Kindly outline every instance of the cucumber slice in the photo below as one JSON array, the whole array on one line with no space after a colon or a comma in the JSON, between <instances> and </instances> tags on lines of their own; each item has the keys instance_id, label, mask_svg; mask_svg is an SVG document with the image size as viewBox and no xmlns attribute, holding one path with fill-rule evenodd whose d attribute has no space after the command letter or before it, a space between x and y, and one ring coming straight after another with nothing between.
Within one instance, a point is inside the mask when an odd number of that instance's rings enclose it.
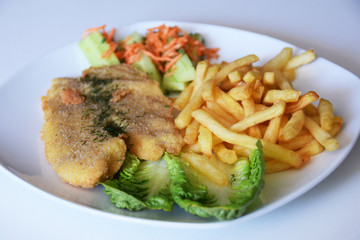
<instances>
[{"instance_id":1,"label":"cucumber slice","mask_svg":"<svg viewBox=\"0 0 360 240\"><path fill-rule=\"evenodd\" d=\"M188 83L189 82L182 82L174 81L174 80L170 78L165 78L164 76L162 83L162 89L165 91L180 91L184 90Z\"/></svg>"},{"instance_id":2,"label":"cucumber slice","mask_svg":"<svg viewBox=\"0 0 360 240\"><path fill-rule=\"evenodd\" d=\"M128 45L129 45L133 43L142 43L144 41L144 37L140 34L137 32L133 32L132 34L128 36L129 37L125 39L127 40L126 43Z\"/></svg>"},{"instance_id":3,"label":"cucumber slice","mask_svg":"<svg viewBox=\"0 0 360 240\"><path fill-rule=\"evenodd\" d=\"M177 69L170 75L165 74L163 78L163 81L167 81L184 82L188 82L194 80L195 74L195 69L192 62L187 54L183 53L182 56L174 65ZM169 71L170 72L172 71L172 67Z\"/></svg>"},{"instance_id":4,"label":"cucumber slice","mask_svg":"<svg viewBox=\"0 0 360 240\"><path fill-rule=\"evenodd\" d=\"M110 46L109 45L101 34L100 32L92 32L79 42L78 44L80 48L88 60L91 65L97 67L97 66L112 65L119 64L120 62L113 52L109 57L102 58L101 55L108 50Z\"/></svg>"},{"instance_id":5,"label":"cucumber slice","mask_svg":"<svg viewBox=\"0 0 360 240\"><path fill-rule=\"evenodd\" d=\"M139 70L146 73L148 76L150 78L160 83L161 85L161 82L162 78L160 73L156 67L152 60L149 56L142 54L140 59L139 61L135 61L132 65Z\"/></svg>"}]
</instances>

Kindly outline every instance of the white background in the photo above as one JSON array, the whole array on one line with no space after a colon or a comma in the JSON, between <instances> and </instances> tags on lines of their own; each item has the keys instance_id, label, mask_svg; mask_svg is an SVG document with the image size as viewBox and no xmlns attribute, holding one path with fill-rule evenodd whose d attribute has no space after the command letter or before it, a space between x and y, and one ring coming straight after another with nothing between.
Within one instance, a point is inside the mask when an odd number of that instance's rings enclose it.
<instances>
[{"instance_id":1,"label":"white background","mask_svg":"<svg viewBox=\"0 0 360 240\"><path fill-rule=\"evenodd\" d=\"M304 0L300 1L197 1L193 0L169 1L150 0L120 1L99 0L95 1L30 1L0 0L0 84L14 73L41 56L67 44L77 41L86 28L106 24L110 27L123 26L140 21L153 20L172 20L191 21L228 26L260 33L286 41L305 49L314 48L317 54L349 70L360 77L360 1L353 0L337 1ZM317 186L297 199L270 213L243 223L214 229L175 228L158 225L141 225L110 218L67 205L26 188L16 178L0 174L0 239L148 239L322 239L360 239L360 158L360 142L358 141L350 154L345 160L333 173Z\"/></svg>"}]
</instances>

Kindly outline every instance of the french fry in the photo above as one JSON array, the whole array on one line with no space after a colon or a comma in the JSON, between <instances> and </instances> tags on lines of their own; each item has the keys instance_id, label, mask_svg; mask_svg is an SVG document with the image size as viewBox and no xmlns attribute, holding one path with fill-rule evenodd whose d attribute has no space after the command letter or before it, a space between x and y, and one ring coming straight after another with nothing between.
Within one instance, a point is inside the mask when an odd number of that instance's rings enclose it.
<instances>
[{"instance_id":1,"label":"french fry","mask_svg":"<svg viewBox=\"0 0 360 240\"><path fill-rule=\"evenodd\" d=\"M276 84L279 88L283 90L286 89L293 89L292 85L291 84L284 74L281 71L275 70L275 80Z\"/></svg>"},{"instance_id":2,"label":"french fry","mask_svg":"<svg viewBox=\"0 0 360 240\"><path fill-rule=\"evenodd\" d=\"M230 114L237 120L239 120L243 118L244 116L244 111L242 107L239 103L224 92L219 88L218 87L214 87L213 91L214 95L214 99L216 103L220 105L220 106Z\"/></svg>"},{"instance_id":3,"label":"french fry","mask_svg":"<svg viewBox=\"0 0 360 240\"><path fill-rule=\"evenodd\" d=\"M332 127L328 132L329 132L331 136L335 137L340 131L343 123L343 118L338 116L336 116L335 115L334 120Z\"/></svg>"},{"instance_id":4,"label":"french fry","mask_svg":"<svg viewBox=\"0 0 360 240\"><path fill-rule=\"evenodd\" d=\"M263 140L272 143L276 143L278 138L281 121L281 116L279 116L270 120L270 121L266 130L264 134Z\"/></svg>"},{"instance_id":5,"label":"french fry","mask_svg":"<svg viewBox=\"0 0 360 240\"><path fill-rule=\"evenodd\" d=\"M253 114L246 117L229 128L233 131L240 132L245 130L248 128L260 123L282 115L284 113L285 107L286 105L284 101L279 101L279 102L264 110L256 112Z\"/></svg>"},{"instance_id":6,"label":"french fry","mask_svg":"<svg viewBox=\"0 0 360 240\"><path fill-rule=\"evenodd\" d=\"M182 152L191 152L201 154L201 152L198 142L197 142L193 144L188 144L184 145L181 151Z\"/></svg>"},{"instance_id":7,"label":"french fry","mask_svg":"<svg viewBox=\"0 0 360 240\"><path fill-rule=\"evenodd\" d=\"M178 129L182 129L184 128L191 122L192 118L191 113L195 110L200 108L204 101L202 97L201 96L201 92L199 91L195 93L195 94L190 100L188 103L178 115L175 119L175 125Z\"/></svg>"},{"instance_id":8,"label":"french fry","mask_svg":"<svg viewBox=\"0 0 360 240\"><path fill-rule=\"evenodd\" d=\"M281 146L294 151L298 150L303 147L311 141L311 140L315 138L305 129L303 129L302 132L295 137L290 140L291 141L285 142L280 142L279 145L281 145Z\"/></svg>"},{"instance_id":9,"label":"french fry","mask_svg":"<svg viewBox=\"0 0 360 240\"><path fill-rule=\"evenodd\" d=\"M173 104L174 108L178 110L183 110L183 109L188 103L193 93L194 88L194 84L192 83L190 83L179 95L175 100Z\"/></svg>"},{"instance_id":10,"label":"french fry","mask_svg":"<svg viewBox=\"0 0 360 240\"><path fill-rule=\"evenodd\" d=\"M293 53L293 52L292 48L286 47L287 48L283 48L280 53L263 65L262 70L263 72L270 71L279 70L283 68L291 58Z\"/></svg>"},{"instance_id":11,"label":"french fry","mask_svg":"<svg viewBox=\"0 0 360 240\"><path fill-rule=\"evenodd\" d=\"M216 102L212 101L206 101L206 107L221 118L224 119L230 123L234 124L235 123L238 121L230 114L226 111L219 105Z\"/></svg>"},{"instance_id":12,"label":"french fry","mask_svg":"<svg viewBox=\"0 0 360 240\"><path fill-rule=\"evenodd\" d=\"M182 148L182 152L193 152L198 153L200 154L201 152L200 147L198 143L199 142L196 142L192 144L187 144ZM212 140L213 146L223 142L221 139L216 136L212 134Z\"/></svg>"},{"instance_id":13,"label":"french fry","mask_svg":"<svg viewBox=\"0 0 360 240\"><path fill-rule=\"evenodd\" d=\"M257 112L256 105L253 98L248 98L250 99L245 99L242 101L244 109L245 117L249 116ZM255 125L256 126L252 126L247 129L247 132L249 136L257 138L262 138L262 134L261 130L259 126ZM266 107L264 110L267 109ZM239 132L241 132L240 130Z\"/></svg>"},{"instance_id":14,"label":"french fry","mask_svg":"<svg viewBox=\"0 0 360 240\"><path fill-rule=\"evenodd\" d=\"M268 104L274 103L280 100L282 100L287 103L294 102L296 102L301 94L301 92L293 89L283 89L285 90L277 89L271 89L273 90L268 90L264 97L263 102L263 103Z\"/></svg>"},{"instance_id":15,"label":"french fry","mask_svg":"<svg viewBox=\"0 0 360 240\"><path fill-rule=\"evenodd\" d=\"M207 127L211 132L224 141L233 144L237 144L249 149L255 149L256 147L257 138L254 138L244 134L240 134L229 130L222 125L218 122L209 114L205 110L198 109L191 114L198 122ZM280 161L288 163L295 167L300 167L303 163L300 155L292 151L275 144L262 141L263 148L264 154L267 157L276 159Z\"/></svg>"},{"instance_id":16,"label":"french fry","mask_svg":"<svg viewBox=\"0 0 360 240\"><path fill-rule=\"evenodd\" d=\"M226 78L228 74L240 67L251 64L259 60L259 58L255 55L249 55L242 58L236 60L227 64L219 70L215 76L207 81L205 83L202 89L202 94L201 94L204 100L212 100L214 99L213 88L216 86Z\"/></svg>"},{"instance_id":17,"label":"french fry","mask_svg":"<svg viewBox=\"0 0 360 240\"><path fill-rule=\"evenodd\" d=\"M305 114L312 117L315 116L317 116L319 114L317 109L313 104L309 104L303 108Z\"/></svg>"},{"instance_id":18,"label":"french fry","mask_svg":"<svg viewBox=\"0 0 360 240\"><path fill-rule=\"evenodd\" d=\"M242 102L245 117L247 117L255 113L256 111L256 106L253 98L247 98L249 99L244 99Z\"/></svg>"},{"instance_id":19,"label":"french fry","mask_svg":"<svg viewBox=\"0 0 360 240\"><path fill-rule=\"evenodd\" d=\"M332 137L330 133L329 133L323 129L313 120L310 117L306 116L305 119L304 125L308 130L321 145L324 146L327 151L332 151L338 149L338 143L336 139Z\"/></svg>"},{"instance_id":20,"label":"french fry","mask_svg":"<svg viewBox=\"0 0 360 240\"><path fill-rule=\"evenodd\" d=\"M292 113L304 108L305 107L315 101L318 100L319 96L316 92L312 91L310 91L304 94L305 95L300 96L297 102L287 104L285 111L285 113Z\"/></svg>"},{"instance_id":21,"label":"french fry","mask_svg":"<svg viewBox=\"0 0 360 240\"><path fill-rule=\"evenodd\" d=\"M320 125L324 130L329 131L332 127L334 120L334 116L332 103L329 101L323 98L321 98L318 105L318 109L320 120Z\"/></svg>"},{"instance_id":22,"label":"french fry","mask_svg":"<svg viewBox=\"0 0 360 240\"><path fill-rule=\"evenodd\" d=\"M293 168L290 164L279 161L273 159L269 159L271 160L266 161L266 174L275 173L291 169L292 168Z\"/></svg>"},{"instance_id":23,"label":"french fry","mask_svg":"<svg viewBox=\"0 0 360 240\"><path fill-rule=\"evenodd\" d=\"M204 110L208 113L217 121L227 128L230 128L233 124L233 123L226 120L227 119L222 118L217 114L208 108L209 107L203 106L204 107L200 108Z\"/></svg>"},{"instance_id":24,"label":"french fry","mask_svg":"<svg viewBox=\"0 0 360 240\"><path fill-rule=\"evenodd\" d=\"M302 110L299 110L292 114L291 118L289 120L281 130L279 136L279 141L289 141L299 134L301 131L303 127L305 120L305 115Z\"/></svg>"},{"instance_id":25,"label":"french fry","mask_svg":"<svg viewBox=\"0 0 360 240\"><path fill-rule=\"evenodd\" d=\"M275 84L275 73L273 72L264 72L263 77L263 81L264 85L269 86L274 86Z\"/></svg>"},{"instance_id":26,"label":"french fry","mask_svg":"<svg viewBox=\"0 0 360 240\"><path fill-rule=\"evenodd\" d=\"M209 61L207 60L202 60L204 61L200 61L196 66L195 75L194 81L192 82L194 85L194 90L192 96L197 92L198 92L205 79L206 74L209 66Z\"/></svg>"},{"instance_id":27,"label":"french fry","mask_svg":"<svg viewBox=\"0 0 360 240\"><path fill-rule=\"evenodd\" d=\"M228 78L231 83L235 83L241 81L244 75L244 73L242 71L236 70L228 74Z\"/></svg>"},{"instance_id":28,"label":"french fry","mask_svg":"<svg viewBox=\"0 0 360 240\"><path fill-rule=\"evenodd\" d=\"M220 186L224 186L229 185L229 181L227 178L225 173L211 163L206 156L194 153L188 152L190 153L182 153L182 158L191 165L194 169L207 178Z\"/></svg>"},{"instance_id":29,"label":"french fry","mask_svg":"<svg viewBox=\"0 0 360 240\"><path fill-rule=\"evenodd\" d=\"M324 151L324 147L315 139L313 139L309 142L303 147L296 152L301 155L304 159L308 159L312 156L316 155Z\"/></svg>"},{"instance_id":30,"label":"french fry","mask_svg":"<svg viewBox=\"0 0 360 240\"><path fill-rule=\"evenodd\" d=\"M213 65L208 68L205 76L204 82L209 80L215 76L218 72L220 69L220 65L218 64L214 65Z\"/></svg>"},{"instance_id":31,"label":"french fry","mask_svg":"<svg viewBox=\"0 0 360 240\"><path fill-rule=\"evenodd\" d=\"M200 149L200 150L205 156L210 157L211 157L212 153L212 149L213 145L212 140L212 134L210 130L204 126L202 125L200 125L199 129L198 142Z\"/></svg>"},{"instance_id":32,"label":"french fry","mask_svg":"<svg viewBox=\"0 0 360 240\"><path fill-rule=\"evenodd\" d=\"M261 70L259 70L255 68L251 70L246 73L243 77L243 81L244 81L249 84L256 81L256 80L260 80L262 79L262 75L260 71Z\"/></svg>"},{"instance_id":33,"label":"french fry","mask_svg":"<svg viewBox=\"0 0 360 240\"><path fill-rule=\"evenodd\" d=\"M227 93L230 97L231 96L234 100L239 101L250 98L252 94L252 87L248 84L238 84L238 85L230 89Z\"/></svg>"},{"instance_id":34,"label":"french fry","mask_svg":"<svg viewBox=\"0 0 360 240\"><path fill-rule=\"evenodd\" d=\"M256 126L249 127L247 131L248 135L252 137L261 139L262 137L262 133L261 129L259 125L254 125Z\"/></svg>"},{"instance_id":35,"label":"french fry","mask_svg":"<svg viewBox=\"0 0 360 240\"><path fill-rule=\"evenodd\" d=\"M295 69L286 69L288 70L284 70L282 71L284 75L288 80L291 84L295 79L296 75Z\"/></svg>"},{"instance_id":36,"label":"french fry","mask_svg":"<svg viewBox=\"0 0 360 240\"><path fill-rule=\"evenodd\" d=\"M220 144L214 145L213 150L218 159L225 163L230 164L231 164L235 163L238 159L238 158L235 151L230 149L227 149L223 143L218 143Z\"/></svg>"},{"instance_id":37,"label":"french fry","mask_svg":"<svg viewBox=\"0 0 360 240\"><path fill-rule=\"evenodd\" d=\"M190 123L186 128L185 130L184 141L187 144L194 144L197 140L199 131L200 123L193 119Z\"/></svg>"},{"instance_id":38,"label":"french fry","mask_svg":"<svg viewBox=\"0 0 360 240\"><path fill-rule=\"evenodd\" d=\"M228 78L226 79L219 84L219 88L224 91L226 92L230 90L238 84L239 83L234 83L230 82L230 81Z\"/></svg>"},{"instance_id":39,"label":"french fry","mask_svg":"<svg viewBox=\"0 0 360 240\"><path fill-rule=\"evenodd\" d=\"M235 151L238 156L242 156L249 157L251 152L251 150L240 145L234 144L233 146L233 150Z\"/></svg>"},{"instance_id":40,"label":"french fry","mask_svg":"<svg viewBox=\"0 0 360 240\"><path fill-rule=\"evenodd\" d=\"M263 104L255 104L255 112L256 112L268 109L270 107Z\"/></svg>"},{"instance_id":41,"label":"french fry","mask_svg":"<svg viewBox=\"0 0 360 240\"><path fill-rule=\"evenodd\" d=\"M265 87L261 82L260 80L256 80L253 88L252 96L255 102L257 103L261 103L262 98L265 91Z\"/></svg>"},{"instance_id":42,"label":"french fry","mask_svg":"<svg viewBox=\"0 0 360 240\"><path fill-rule=\"evenodd\" d=\"M284 70L293 69L297 68L302 65L307 64L313 61L316 57L313 49L309 49L311 50L308 50L299 55L292 57L287 63L284 68Z\"/></svg>"}]
</instances>

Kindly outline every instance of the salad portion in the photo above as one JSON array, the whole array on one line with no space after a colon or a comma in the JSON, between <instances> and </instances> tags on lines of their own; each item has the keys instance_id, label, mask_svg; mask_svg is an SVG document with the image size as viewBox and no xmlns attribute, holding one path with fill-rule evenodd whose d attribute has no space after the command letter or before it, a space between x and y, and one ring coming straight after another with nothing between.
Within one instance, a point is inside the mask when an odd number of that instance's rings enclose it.
<instances>
[{"instance_id":1,"label":"salad portion","mask_svg":"<svg viewBox=\"0 0 360 240\"><path fill-rule=\"evenodd\" d=\"M194 79L195 71L195 67L198 62L204 59L218 58L218 49L205 48L204 41L200 34L194 33L187 33L176 26L172 27L163 25L149 29L144 37L136 32L118 41L114 40L115 28L108 32L105 31L105 25L99 27L91 28L84 33L83 38L78 44L86 56L92 66L98 66L118 64L121 62L133 65L136 68L146 73L150 78L159 82L164 91L181 91Z\"/></svg>"}]
</instances>

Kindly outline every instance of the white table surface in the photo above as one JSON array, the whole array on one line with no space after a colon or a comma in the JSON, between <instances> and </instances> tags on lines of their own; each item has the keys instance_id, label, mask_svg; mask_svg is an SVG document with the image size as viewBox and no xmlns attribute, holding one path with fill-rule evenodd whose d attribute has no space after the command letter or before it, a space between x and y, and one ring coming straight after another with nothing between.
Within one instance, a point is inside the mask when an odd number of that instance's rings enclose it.
<instances>
[{"instance_id":1,"label":"white table surface","mask_svg":"<svg viewBox=\"0 0 360 240\"><path fill-rule=\"evenodd\" d=\"M99 1L30 1L0 0L0 83L26 65L47 53L77 40L84 30L90 27L105 24L109 26L122 26L139 21L154 20L169 20L192 21L228 26L268 35L291 43L305 49L314 48L317 54L349 70L360 77L360 1L355 0L335 1L306 0L298 1L194 1L184 0L175 2L154 0L118 1L103 0ZM29 189L14 178L0 173L0 239L172 239L351 239L360 239L360 158L360 140L350 154L340 166L322 182L300 197L280 208L260 217L239 224L221 228L211 229L172 228L159 226L141 225L106 217L61 203Z\"/></svg>"}]
</instances>

